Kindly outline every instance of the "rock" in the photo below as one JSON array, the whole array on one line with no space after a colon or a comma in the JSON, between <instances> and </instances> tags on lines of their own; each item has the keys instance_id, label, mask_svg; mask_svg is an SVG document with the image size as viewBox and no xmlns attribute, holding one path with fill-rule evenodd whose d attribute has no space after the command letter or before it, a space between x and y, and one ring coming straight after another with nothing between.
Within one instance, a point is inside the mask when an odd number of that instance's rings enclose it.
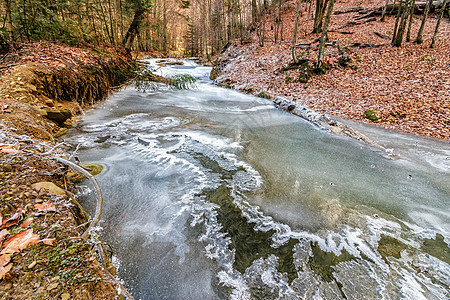
<instances>
[{"instance_id":1,"label":"rock","mask_svg":"<svg viewBox=\"0 0 450 300\"><path fill-rule=\"evenodd\" d=\"M87 170L90 174L94 176L99 174L102 172L103 168L103 166L99 164L81 164L80 166ZM71 181L77 181L87 178L83 175L78 173L79 172L69 171L67 174L67 178Z\"/></svg>"},{"instance_id":2,"label":"rock","mask_svg":"<svg viewBox=\"0 0 450 300\"><path fill-rule=\"evenodd\" d=\"M41 190L42 188L48 191L48 193L60 195L64 195L65 193L65 191L51 182L40 182L32 184L32 188L36 190L37 191Z\"/></svg>"},{"instance_id":3,"label":"rock","mask_svg":"<svg viewBox=\"0 0 450 300\"><path fill-rule=\"evenodd\" d=\"M263 91L259 93L258 96L258 97L268 99L272 98L271 97L269 93Z\"/></svg>"},{"instance_id":4,"label":"rock","mask_svg":"<svg viewBox=\"0 0 450 300\"><path fill-rule=\"evenodd\" d=\"M373 110L368 110L366 111L365 111L363 115L368 119L374 122L377 122L380 116L380 112Z\"/></svg>"},{"instance_id":5,"label":"rock","mask_svg":"<svg viewBox=\"0 0 450 300\"><path fill-rule=\"evenodd\" d=\"M68 119L72 118L72 114L70 110L66 109L42 109L41 111L41 115L61 125L62 124Z\"/></svg>"}]
</instances>

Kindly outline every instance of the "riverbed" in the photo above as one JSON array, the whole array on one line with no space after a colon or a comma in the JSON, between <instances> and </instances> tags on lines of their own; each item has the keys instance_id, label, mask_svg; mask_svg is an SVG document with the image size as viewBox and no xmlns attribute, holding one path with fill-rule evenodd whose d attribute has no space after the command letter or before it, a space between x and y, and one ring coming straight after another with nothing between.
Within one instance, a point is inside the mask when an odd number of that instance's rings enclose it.
<instances>
[{"instance_id":1,"label":"riverbed","mask_svg":"<svg viewBox=\"0 0 450 300\"><path fill-rule=\"evenodd\" d=\"M158 75L190 74L197 79L196 87L189 90L175 90L161 84L151 91L140 92L131 86L115 93L107 101L85 115L82 122L65 136L65 141L78 147L77 155L85 163L101 163L105 170L97 177L105 199L101 233L104 240L112 245L119 276L136 299L375 299L448 299L450 295L450 144L442 141L401 134L353 122L348 123L397 155L395 159L347 137L333 135L293 115L276 109L270 101L214 86L208 77L211 69L186 60L183 65L158 66L155 60L147 60ZM81 202L92 215L95 205L93 192L86 181L80 187Z\"/></svg>"}]
</instances>

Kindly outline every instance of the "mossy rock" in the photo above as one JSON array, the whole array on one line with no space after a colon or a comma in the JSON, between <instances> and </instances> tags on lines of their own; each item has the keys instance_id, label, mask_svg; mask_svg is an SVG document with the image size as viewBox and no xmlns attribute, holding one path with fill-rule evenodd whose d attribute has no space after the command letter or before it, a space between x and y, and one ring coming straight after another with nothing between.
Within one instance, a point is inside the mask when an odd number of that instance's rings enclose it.
<instances>
[{"instance_id":1,"label":"mossy rock","mask_svg":"<svg viewBox=\"0 0 450 300\"><path fill-rule=\"evenodd\" d=\"M217 79L217 78L219 75L219 70L217 66L214 66L211 71L210 74L210 79L213 80Z\"/></svg>"},{"instance_id":2,"label":"mossy rock","mask_svg":"<svg viewBox=\"0 0 450 300\"><path fill-rule=\"evenodd\" d=\"M269 93L263 91L259 93L258 96L258 97L268 99L272 98L271 97Z\"/></svg>"},{"instance_id":3,"label":"mossy rock","mask_svg":"<svg viewBox=\"0 0 450 300\"><path fill-rule=\"evenodd\" d=\"M87 170L90 174L94 176L100 174L103 170L103 166L99 164L81 164L80 166ZM81 180L86 178L85 176L75 171L70 170L66 175L69 180L73 182Z\"/></svg>"},{"instance_id":4,"label":"mossy rock","mask_svg":"<svg viewBox=\"0 0 450 300\"><path fill-rule=\"evenodd\" d=\"M363 115L368 119L374 122L377 122L379 119L379 112L374 110L368 110L366 111L365 111Z\"/></svg>"}]
</instances>

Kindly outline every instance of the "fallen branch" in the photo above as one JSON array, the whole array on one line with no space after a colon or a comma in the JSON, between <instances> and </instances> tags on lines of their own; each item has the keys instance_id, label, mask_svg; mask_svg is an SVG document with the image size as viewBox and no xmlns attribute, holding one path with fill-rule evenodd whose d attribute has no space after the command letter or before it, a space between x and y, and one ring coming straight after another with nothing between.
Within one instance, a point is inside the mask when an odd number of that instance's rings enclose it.
<instances>
[{"instance_id":1,"label":"fallen branch","mask_svg":"<svg viewBox=\"0 0 450 300\"><path fill-rule=\"evenodd\" d=\"M97 195L97 202L95 214L87 230L83 233L81 237L85 240L88 238L92 229L97 226L101 216L103 203L103 198L101 190L94 176L90 174L90 173L80 166L72 162L62 158L58 157L51 157L55 160L72 168L81 173L89 179L93 185Z\"/></svg>"},{"instance_id":2,"label":"fallen branch","mask_svg":"<svg viewBox=\"0 0 450 300\"><path fill-rule=\"evenodd\" d=\"M378 32L374 32L374 34L384 39L390 40L391 38L388 36L382 34Z\"/></svg>"},{"instance_id":3,"label":"fallen branch","mask_svg":"<svg viewBox=\"0 0 450 300\"><path fill-rule=\"evenodd\" d=\"M348 13L364 11L367 10L361 7L353 7L355 8L351 8L347 10L340 11L336 11L332 14L337 15L344 14Z\"/></svg>"},{"instance_id":4,"label":"fallen branch","mask_svg":"<svg viewBox=\"0 0 450 300\"><path fill-rule=\"evenodd\" d=\"M381 43L376 44L360 43L349 43L351 44L346 44L345 47L355 47L362 48L373 47L371 48L380 47L385 45L387 44Z\"/></svg>"},{"instance_id":5,"label":"fallen branch","mask_svg":"<svg viewBox=\"0 0 450 300\"><path fill-rule=\"evenodd\" d=\"M345 24L339 27L339 29L341 29L345 28L359 25L370 22L376 21L378 20L374 17L373 17L366 20L360 21L352 21L348 22Z\"/></svg>"}]
</instances>

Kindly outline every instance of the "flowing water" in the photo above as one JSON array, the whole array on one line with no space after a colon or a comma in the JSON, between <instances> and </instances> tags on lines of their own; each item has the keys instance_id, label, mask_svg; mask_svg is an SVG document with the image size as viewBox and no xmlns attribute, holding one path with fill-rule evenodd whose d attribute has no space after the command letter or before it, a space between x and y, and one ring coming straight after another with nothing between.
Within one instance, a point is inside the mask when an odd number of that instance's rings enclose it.
<instances>
[{"instance_id":1,"label":"flowing water","mask_svg":"<svg viewBox=\"0 0 450 300\"><path fill-rule=\"evenodd\" d=\"M351 139L329 134L299 118L275 109L269 101L212 85L208 78L210 68L187 62L182 66L161 67L158 71L164 76L188 73L197 78L197 88L185 92L161 86L152 92L141 93L130 87L116 93L105 103L85 116L83 122L66 136L66 141L79 147L78 154L82 161L101 163L105 170L97 177L105 198L104 211L101 223L103 239L112 245L119 276L137 299L450 299L450 143L399 134L358 124L353 125L400 156L392 159ZM85 187L83 204L92 212L95 205L93 191Z\"/></svg>"}]
</instances>

